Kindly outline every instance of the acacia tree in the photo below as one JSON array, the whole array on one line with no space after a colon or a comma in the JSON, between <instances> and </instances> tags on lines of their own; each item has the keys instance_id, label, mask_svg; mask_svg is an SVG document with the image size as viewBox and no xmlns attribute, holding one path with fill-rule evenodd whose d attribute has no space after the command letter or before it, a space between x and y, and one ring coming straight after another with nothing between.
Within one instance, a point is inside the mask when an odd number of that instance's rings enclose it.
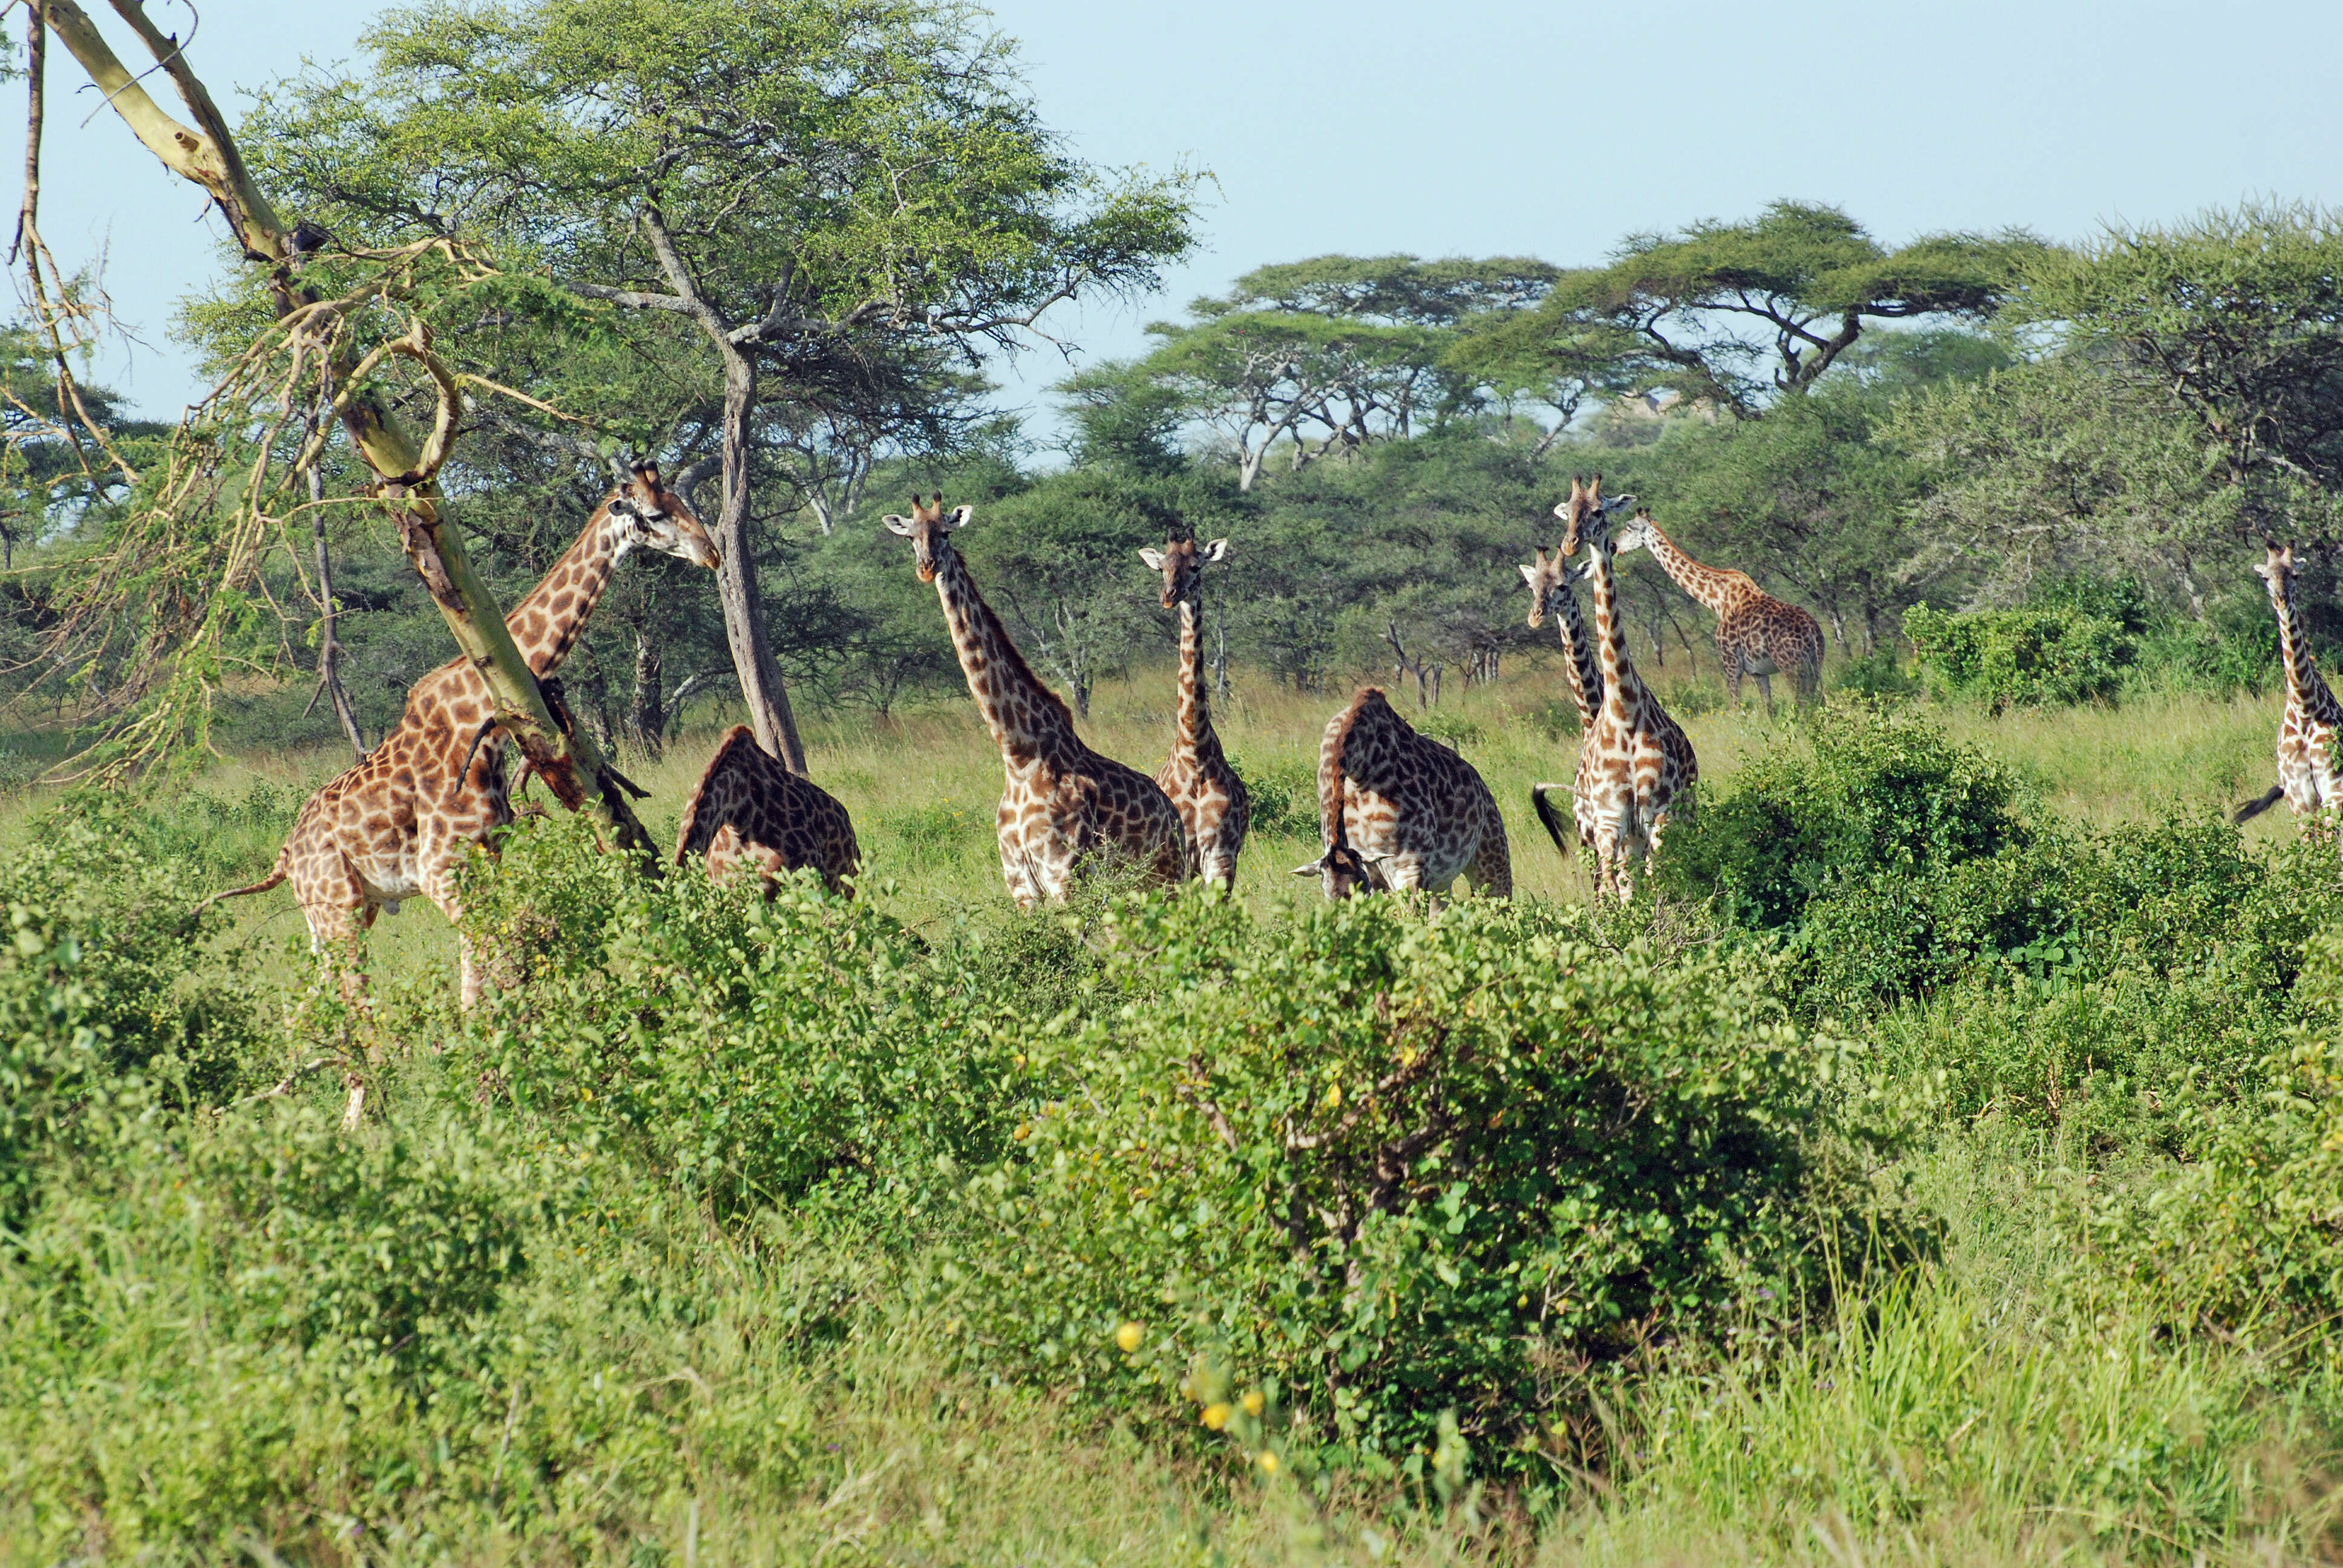
<instances>
[{"instance_id":1,"label":"acacia tree","mask_svg":"<svg viewBox=\"0 0 2343 1568\"><path fill-rule=\"evenodd\" d=\"M1989 317L2014 288L2019 266L2043 246L2019 230L1995 236L1958 234L1928 235L1891 251L1837 207L1777 200L1752 221L1704 220L1678 233L1631 236L1606 266L1564 274L1540 306L1531 336L1543 327L1561 370L1582 353L1590 327L1604 327L1645 385L1669 384L1745 418L1759 414L1767 396L1807 393L1873 322L1926 317L1975 321Z\"/></svg>"},{"instance_id":2,"label":"acacia tree","mask_svg":"<svg viewBox=\"0 0 2343 1568\"><path fill-rule=\"evenodd\" d=\"M335 297L299 275L319 244L315 235L279 217L179 40L158 28L137 0L109 2L174 88L191 119L183 123L161 108L75 0L38 0L33 17L69 50L123 122L167 168L205 190L218 208L245 258L260 275L273 328L249 348L240 369L206 407L206 428L183 428L146 518L165 535L177 530L194 514L221 508L225 491L206 475L266 385L278 411L274 433L291 424L292 391L312 373L394 517L404 548L463 652L480 672L497 719L565 805L589 808L623 844L648 851L650 846L593 742L558 725L493 597L470 565L460 530L449 526L436 475L449 451L466 402L461 382L437 355L420 319L361 350L361 327L383 319L386 301L445 284L459 292L489 274L452 246L424 244L392 254L349 256L362 278L357 286ZM248 525L258 521L268 487L276 433L262 437L243 489L230 508L239 521L226 542L222 590L250 572L254 555ZM397 357L413 363L428 387L434 428L419 445L402 425L376 371ZM37 179L41 87L36 69L27 158L28 215ZM121 548L95 580L96 602L137 550ZM301 445L294 467L315 464L322 428ZM216 622L221 592L207 612ZM283 363L281 375L257 372Z\"/></svg>"},{"instance_id":3,"label":"acacia tree","mask_svg":"<svg viewBox=\"0 0 2343 1568\"><path fill-rule=\"evenodd\" d=\"M1052 306L1085 294L1141 288L1190 244L1190 176L1111 176L1065 155L1041 124L1003 39L977 30L972 13L903 0L525 0L502 5L436 1L390 14L362 40L371 57L362 75L291 85L269 103L254 139L270 166L318 207L322 221L394 235L476 236L541 269L574 297L688 323L721 379L721 588L734 660L761 743L798 770L804 765L755 578L751 504L759 403L769 398L799 411L794 427L820 437L837 414L854 441L875 442L920 417L916 387L979 372L984 354L1015 346Z\"/></svg>"},{"instance_id":4,"label":"acacia tree","mask_svg":"<svg viewBox=\"0 0 2343 1568\"><path fill-rule=\"evenodd\" d=\"M1061 388L1081 407L1085 430L1128 427L1137 434L1175 424L1202 426L1232 452L1241 489L1251 489L1272 453L1283 445L1295 472L1335 451L1356 451L1379 439L1408 437L1426 415L1437 415L1454 400L1442 350L1461 322L1484 313L1518 309L1550 288L1557 269L1523 257L1425 262L1406 255L1365 258L1328 256L1256 269L1242 277L1226 296L1194 300L1189 323L1150 326L1160 345L1141 360L1076 377ZM1117 397L1127 406L1121 415L1110 411Z\"/></svg>"},{"instance_id":5,"label":"acacia tree","mask_svg":"<svg viewBox=\"0 0 2343 1568\"><path fill-rule=\"evenodd\" d=\"M2343 487L2343 213L2307 205L2248 205L2234 210L2216 209L2174 226L2113 232L2097 244L2035 257L2014 314L2027 324L2053 330L2071 351L2095 354L2132 395L2188 420L2234 498L2234 528L2248 536L2299 520L2328 533L2335 509L2327 498Z\"/></svg>"}]
</instances>

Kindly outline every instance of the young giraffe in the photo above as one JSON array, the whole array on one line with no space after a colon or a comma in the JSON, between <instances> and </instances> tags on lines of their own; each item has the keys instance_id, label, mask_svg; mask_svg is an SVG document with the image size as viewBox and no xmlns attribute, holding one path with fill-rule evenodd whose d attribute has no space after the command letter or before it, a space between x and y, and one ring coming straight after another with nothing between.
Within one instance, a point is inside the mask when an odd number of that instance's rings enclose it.
<instances>
[{"instance_id":1,"label":"young giraffe","mask_svg":"<svg viewBox=\"0 0 2343 1568\"><path fill-rule=\"evenodd\" d=\"M1593 731L1603 703L1604 689L1599 659L1590 638L1570 578L1576 574L1558 549L1552 558L1534 548L1534 562L1518 567L1532 592L1532 602L1526 623L1534 629L1541 627L1549 609L1556 614L1559 631L1568 658L1565 671L1580 719L1580 741L1572 785L1542 782L1532 785L1532 803L1540 821L1562 854L1570 855L1562 822L1547 797L1568 787L1573 793L1573 817L1581 839L1593 843L1594 820L1588 789L1585 739Z\"/></svg>"},{"instance_id":2,"label":"young giraffe","mask_svg":"<svg viewBox=\"0 0 2343 1568\"><path fill-rule=\"evenodd\" d=\"M271 889L290 878L316 950L330 956L339 950L354 961L357 936L408 897L426 896L459 929L460 995L466 1008L477 1002L483 984L472 943L461 934L456 873L463 851L513 820L503 762L506 736L496 729L487 684L467 658L459 658L428 673L411 689L401 721L365 759L326 784L305 803L268 878L215 896L206 903ZM571 547L544 578L507 617L508 626L530 669L542 680L567 658L622 558L640 545L711 568L719 565L719 550L682 500L662 488L657 466L641 465L598 507ZM358 988L354 969L343 972L344 990L355 1000Z\"/></svg>"},{"instance_id":3,"label":"young giraffe","mask_svg":"<svg viewBox=\"0 0 2343 1568\"><path fill-rule=\"evenodd\" d=\"M1202 565L1226 559L1229 541L1222 538L1201 548L1192 538L1173 536L1161 551L1144 548L1138 552L1150 568L1163 574L1162 605L1179 610L1181 629L1178 716L1171 754L1155 779L1182 819L1192 859L1188 873L1232 893L1237 859L1248 834L1250 801L1245 786L1226 760L1212 726L1205 687L1200 597Z\"/></svg>"},{"instance_id":4,"label":"young giraffe","mask_svg":"<svg viewBox=\"0 0 2343 1568\"><path fill-rule=\"evenodd\" d=\"M1646 512L1639 512L1615 537L1618 554L1646 548L1677 585L1716 616L1717 651L1734 701L1738 704L1744 673L1755 676L1770 714L1775 707L1769 677L1778 671L1790 674L1797 699L1810 701L1818 694L1825 640L1819 624L1808 611L1766 594L1743 571L1711 568L1693 559L1659 530Z\"/></svg>"},{"instance_id":5,"label":"young giraffe","mask_svg":"<svg viewBox=\"0 0 2343 1568\"><path fill-rule=\"evenodd\" d=\"M744 860L759 868L767 898L777 892L777 879L801 867L816 868L831 892L852 896L850 879L860 869L859 847L847 809L811 780L793 773L760 748L748 726L735 726L708 764L684 811L674 862L680 867L694 852L704 852L710 879L720 879Z\"/></svg>"},{"instance_id":6,"label":"young giraffe","mask_svg":"<svg viewBox=\"0 0 2343 1568\"><path fill-rule=\"evenodd\" d=\"M940 495L925 506L914 495L910 518L890 514L883 519L889 530L913 540L918 578L934 584L970 691L1003 758L1005 779L997 821L1004 879L1021 909L1067 898L1079 865L1097 855L1113 856L1137 863L1157 882L1176 882L1189 861L1184 829L1172 802L1152 779L1090 749L1078 738L1067 705L1033 674L972 580L948 536L969 521L970 507L943 511Z\"/></svg>"},{"instance_id":7,"label":"young giraffe","mask_svg":"<svg viewBox=\"0 0 2343 1568\"><path fill-rule=\"evenodd\" d=\"M1575 477L1569 498L1555 508L1566 529L1558 551L1566 558L1587 545L1595 601L1596 643L1604 685L1603 708L1581 746L1597 866L1598 898L1606 890L1624 904L1633 899L1634 860L1657 853L1672 805L1697 779L1697 760L1684 733L1641 680L1629 658L1616 599L1612 533L1614 514L1632 503L1632 496L1604 502L1598 473L1591 486Z\"/></svg>"},{"instance_id":8,"label":"young giraffe","mask_svg":"<svg viewBox=\"0 0 2343 1568\"><path fill-rule=\"evenodd\" d=\"M2285 798L2298 817L2343 808L2343 777L2338 777L2338 731L2343 731L2343 710L2319 674L2304 637L2295 591L2296 571L2291 548L2268 542L2266 561L2252 569L2264 578L2278 625L2287 696L2276 748L2278 782L2264 796L2237 810L2232 820L2240 824ZM2332 819L2313 817L2314 825L2332 825Z\"/></svg>"},{"instance_id":9,"label":"young giraffe","mask_svg":"<svg viewBox=\"0 0 2343 1568\"><path fill-rule=\"evenodd\" d=\"M1493 797L1477 771L1453 750L1420 735L1392 708L1381 689L1368 688L1330 722L1322 739L1319 781L1322 852L1318 859L1294 869L1295 875L1317 875L1328 900L1348 898L1360 890L1443 891L1461 873L1478 892L1504 898L1512 893L1512 873L1504 825Z\"/></svg>"}]
</instances>

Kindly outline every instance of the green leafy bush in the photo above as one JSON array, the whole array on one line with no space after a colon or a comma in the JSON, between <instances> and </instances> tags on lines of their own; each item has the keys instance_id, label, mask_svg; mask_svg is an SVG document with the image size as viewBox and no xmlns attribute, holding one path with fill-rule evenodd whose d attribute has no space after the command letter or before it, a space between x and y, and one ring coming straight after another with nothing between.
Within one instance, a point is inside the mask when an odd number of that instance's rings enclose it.
<instances>
[{"instance_id":1,"label":"green leafy bush","mask_svg":"<svg viewBox=\"0 0 2343 1568\"><path fill-rule=\"evenodd\" d=\"M1319 804L1317 791L1317 766L1314 759L1291 757L1266 763L1231 759L1249 791L1250 833L1290 836L1316 839L1319 833Z\"/></svg>"},{"instance_id":2,"label":"green leafy bush","mask_svg":"<svg viewBox=\"0 0 2343 1568\"><path fill-rule=\"evenodd\" d=\"M1745 767L1719 796L1704 799L1697 817L1670 830L1664 870L1672 887L1688 897L1716 893L1727 920L1751 927L1779 930L1798 922L1810 900L1878 875L1902 879L2026 841L2016 777L1973 747L1956 743L1923 714L1854 705L1823 709L1801 741L1772 749Z\"/></svg>"},{"instance_id":3,"label":"green leafy bush","mask_svg":"<svg viewBox=\"0 0 2343 1568\"><path fill-rule=\"evenodd\" d=\"M629 857L598 854L579 820L529 822L511 836L496 875L473 878L468 924L520 986L481 1010L454 1057L456 1093L476 1081L533 1119L623 1152L722 1211L798 1199L836 1179L856 1192L887 1191L914 1208L940 1157L982 1161L998 1153L1024 1081L1006 1038L1009 1020L1080 986L1081 963L1052 932L1014 927L1007 942L930 946L868 901L831 898L809 873L789 883L769 902L746 887L715 887L696 865L652 882Z\"/></svg>"},{"instance_id":4,"label":"green leafy bush","mask_svg":"<svg viewBox=\"0 0 2343 1568\"><path fill-rule=\"evenodd\" d=\"M1996 714L2011 706L2066 705L2114 699L2137 652L2137 638L2120 621L2070 607L1956 614L1936 610L1923 603L1906 612L1903 628L1931 682L1949 693L1983 699Z\"/></svg>"},{"instance_id":5,"label":"green leafy bush","mask_svg":"<svg viewBox=\"0 0 2343 1568\"><path fill-rule=\"evenodd\" d=\"M1811 1151L1839 1055L1787 1027L1754 965L1598 950L1577 911L1471 900L1418 916L1393 900L1356 900L1266 926L1235 905L1190 899L1119 907L1107 966L1131 999L1113 1013L1021 1032L1051 1098L1015 1131L1016 1153L973 1177L963 1192L971 1229L940 1271L948 1309L980 1366L1088 1390L1147 1416L1185 1392L1216 1425L1215 1367L1242 1375L1302 1417L1319 1442L1372 1469L1397 1465L1420 1477L1443 1411L1482 1452L1508 1452L1571 1401L1570 1368L1624 1355L1650 1338L1770 1318L1808 1296L1823 1189Z\"/></svg>"}]
</instances>

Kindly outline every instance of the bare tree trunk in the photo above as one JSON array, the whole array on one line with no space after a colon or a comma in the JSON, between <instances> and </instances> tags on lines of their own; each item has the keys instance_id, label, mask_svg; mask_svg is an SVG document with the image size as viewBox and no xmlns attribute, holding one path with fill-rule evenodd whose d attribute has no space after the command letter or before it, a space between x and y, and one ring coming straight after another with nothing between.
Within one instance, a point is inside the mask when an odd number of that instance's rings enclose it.
<instances>
[{"instance_id":1,"label":"bare tree trunk","mask_svg":"<svg viewBox=\"0 0 2343 1568\"><path fill-rule=\"evenodd\" d=\"M628 727L636 742L654 760L663 754L667 719L662 692L663 661L659 644L639 627L636 630L636 650L633 689L630 699Z\"/></svg>"},{"instance_id":2,"label":"bare tree trunk","mask_svg":"<svg viewBox=\"0 0 2343 1568\"><path fill-rule=\"evenodd\" d=\"M337 609L334 590L325 510L323 507L324 485L321 472L313 464L307 477L311 502L315 557L321 608L318 656L321 691L329 699L357 761L368 754L339 671L341 649L337 634Z\"/></svg>"},{"instance_id":3,"label":"bare tree trunk","mask_svg":"<svg viewBox=\"0 0 2343 1568\"><path fill-rule=\"evenodd\" d=\"M756 396L756 374L750 360L719 333L711 333L726 360L722 467L723 498L719 523L719 541L723 558L719 578L728 640L759 745L799 776L807 774L806 759L782 678L770 648L749 534L749 427Z\"/></svg>"}]
</instances>

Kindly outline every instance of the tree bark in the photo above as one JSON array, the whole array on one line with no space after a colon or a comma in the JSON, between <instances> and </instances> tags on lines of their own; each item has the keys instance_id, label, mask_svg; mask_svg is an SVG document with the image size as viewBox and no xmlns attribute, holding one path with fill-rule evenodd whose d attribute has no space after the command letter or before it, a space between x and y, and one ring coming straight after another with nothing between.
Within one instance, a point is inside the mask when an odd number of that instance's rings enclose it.
<instances>
[{"instance_id":1,"label":"tree bark","mask_svg":"<svg viewBox=\"0 0 2343 1568\"><path fill-rule=\"evenodd\" d=\"M636 630L636 651L633 686L627 725L637 744L654 760L662 756L667 719L663 699L663 661L658 642L639 626Z\"/></svg>"},{"instance_id":2,"label":"tree bark","mask_svg":"<svg viewBox=\"0 0 2343 1568\"><path fill-rule=\"evenodd\" d=\"M571 809L588 809L615 840L658 865L658 852L632 812L617 780L590 739L562 730L507 627L501 608L468 562L459 530L444 526L438 487L415 441L372 387L348 386L349 364L332 365L331 379L347 389L337 407L358 453L378 477L406 549L462 651L483 678L498 719L555 794ZM270 266L270 290L280 317L297 307L290 270L295 256L288 230L251 177L224 119L176 41L161 34L137 0L110 0L114 10L140 37L199 125L192 129L161 109L112 50L76 0L49 0L49 25L125 122L166 166L211 194L248 257ZM441 426L432 444L442 454L459 403L452 383L441 379ZM417 356L444 377L419 343Z\"/></svg>"},{"instance_id":3,"label":"tree bark","mask_svg":"<svg viewBox=\"0 0 2343 1568\"><path fill-rule=\"evenodd\" d=\"M307 476L320 604L318 661L321 690L329 699L357 761L363 761L367 753L349 698L339 673L340 648L337 634L337 611L335 598L323 494L323 475L312 465Z\"/></svg>"}]
</instances>

